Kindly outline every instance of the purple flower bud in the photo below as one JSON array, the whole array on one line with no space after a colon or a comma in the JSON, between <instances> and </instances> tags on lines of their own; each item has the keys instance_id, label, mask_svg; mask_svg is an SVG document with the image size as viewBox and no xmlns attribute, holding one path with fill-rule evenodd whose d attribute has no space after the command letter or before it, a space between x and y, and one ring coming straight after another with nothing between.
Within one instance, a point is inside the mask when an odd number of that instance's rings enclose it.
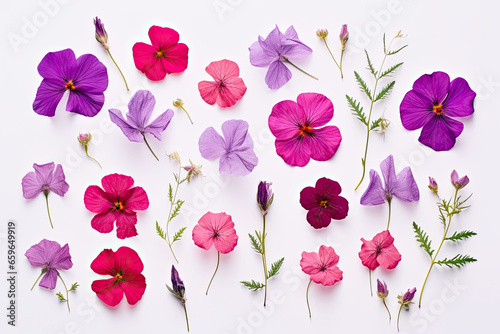
<instances>
[{"instance_id":1,"label":"purple flower bud","mask_svg":"<svg viewBox=\"0 0 500 334\"><path fill-rule=\"evenodd\" d=\"M94 20L95 30L96 28L95 36L96 40L103 45L103 46L107 51L108 49L107 42L108 38L108 35L101 20L97 17Z\"/></svg>"},{"instance_id":2,"label":"purple flower bud","mask_svg":"<svg viewBox=\"0 0 500 334\"><path fill-rule=\"evenodd\" d=\"M465 187L469 182L469 178L466 176L461 177L463 178L459 178L458 174L455 169L453 171L451 174L451 181L454 187L458 190Z\"/></svg>"},{"instance_id":3,"label":"purple flower bud","mask_svg":"<svg viewBox=\"0 0 500 334\"><path fill-rule=\"evenodd\" d=\"M382 283L378 278L377 280L377 294L379 298L384 299L387 297L389 292L387 288L387 284L386 283L382 281Z\"/></svg>"},{"instance_id":4,"label":"purple flower bud","mask_svg":"<svg viewBox=\"0 0 500 334\"><path fill-rule=\"evenodd\" d=\"M408 291L403 295L402 300L403 304L407 304L412 301L414 297L416 292L416 288L414 287L412 290L408 289Z\"/></svg>"},{"instance_id":5,"label":"purple flower bud","mask_svg":"<svg viewBox=\"0 0 500 334\"><path fill-rule=\"evenodd\" d=\"M82 146L84 146L88 145L92 138L91 134L89 133L87 133L81 134L81 132L77 138L79 142Z\"/></svg>"},{"instance_id":6,"label":"purple flower bud","mask_svg":"<svg viewBox=\"0 0 500 334\"><path fill-rule=\"evenodd\" d=\"M429 183L428 188L432 191L437 195L438 191L438 185L435 179L431 177L429 177Z\"/></svg>"},{"instance_id":7,"label":"purple flower bud","mask_svg":"<svg viewBox=\"0 0 500 334\"><path fill-rule=\"evenodd\" d=\"M272 183L264 181L261 181L258 186L257 199L258 204L261 210L263 215L267 215L267 211L273 200L274 195L270 187Z\"/></svg>"},{"instance_id":8,"label":"purple flower bud","mask_svg":"<svg viewBox=\"0 0 500 334\"><path fill-rule=\"evenodd\" d=\"M347 24L344 24L341 29L341 31L339 36L341 43L343 51L345 48L345 46L349 38L349 33L347 28Z\"/></svg>"},{"instance_id":9,"label":"purple flower bud","mask_svg":"<svg viewBox=\"0 0 500 334\"><path fill-rule=\"evenodd\" d=\"M318 37L323 38L323 39L327 37L328 35L328 30L324 29L318 29L316 33Z\"/></svg>"},{"instance_id":10,"label":"purple flower bud","mask_svg":"<svg viewBox=\"0 0 500 334\"><path fill-rule=\"evenodd\" d=\"M185 288L183 281L180 278L178 273L173 264L172 266L171 275L172 289L175 293L179 295L180 298L184 298Z\"/></svg>"}]
</instances>

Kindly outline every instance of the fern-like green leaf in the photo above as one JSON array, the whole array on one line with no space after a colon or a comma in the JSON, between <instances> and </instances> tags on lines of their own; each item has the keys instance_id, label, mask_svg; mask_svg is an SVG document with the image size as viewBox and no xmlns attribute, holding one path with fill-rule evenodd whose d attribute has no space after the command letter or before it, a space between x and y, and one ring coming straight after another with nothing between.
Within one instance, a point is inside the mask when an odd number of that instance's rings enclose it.
<instances>
[{"instance_id":1,"label":"fern-like green leaf","mask_svg":"<svg viewBox=\"0 0 500 334\"><path fill-rule=\"evenodd\" d=\"M78 289L79 284L76 282L75 282L68 291L76 291L77 287Z\"/></svg>"},{"instance_id":2,"label":"fern-like green leaf","mask_svg":"<svg viewBox=\"0 0 500 334\"><path fill-rule=\"evenodd\" d=\"M172 244L176 241L180 240L182 237L183 232L188 228L186 227L184 227L180 229L174 234L171 245Z\"/></svg>"},{"instance_id":3,"label":"fern-like green leaf","mask_svg":"<svg viewBox=\"0 0 500 334\"><path fill-rule=\"evenodd\" d=\"M240 283L242 284L252 291L256 291L264 287L265 285L259 282L257 282L253 280L249 281L241 281Z\"/></svg>"},{"instance_id":4,"label":"fern-like green leaf","mask_svg":"<svg viewBox=\"0 0 500 334\"><path fill-rule=\"evenodd\" d=\"M367 50L365 48L365 53L367 58L368 66L368 68L375 78L377 78L377 70L376 72L371 61L368 54Z\"/></svg>"},{"instance_id":5,"label":"fern-like green leaf","mask_svg":"<svg viewBox=\"0 0 500 334\"><path fill-rule=\"evenodd\" d=\"M441 260L434 262L439 265L445 265L451 268L454 266L458 268L465 266L465 264L474 262L478 261L476 259L468 255L463 255L459 254L452 258L453 259L448 259L446 258L442 260Z\"/></svg>"},{"instance_id":6,"label":"fern-like green leaf","mask_svg":"<svg viewBox=\"0 0 500 334\"><path fill-rule=\"evenodd\" d=\"M372 97L371 92L366 83L356 71L354 71L355 77L357 82L361 89L367 96L371 101L372 99Z\"/></svg>"},{"instance_id":7,"label":"fern-like green leaf","mask_svg":"<svg viewBox=\"0 0 500 334\"><path fill-rule=\"evenodd\" d=\"M268 270L268 278L270 278L278 274L279 271L284 261L284 257L272 263L270 270Z\"/></svg>"},{"instance_id":8,"label":"fern-like green leaf","mask_svg":"<svg viewBox=\"0 0 500 334\"><path fill-rule=\"evenodd\" d=\"M379 126L380 128L380 123L382 122L382 118L380 118L374 121L372 121L372 123L370 127L370 131L377 129Z\"/></svg>"},{"instance_id":9,"label":"fern-like green leaf","mask_svg":"<svg viewBox=\"0 0 500 334\"><path fill-rule=\"evenodd\" d=\"M253 236L253 235L249 233L248 235L249 235L251 241L252 247L257 253L262 254L262 248L260 240L259 234L256 230L257 238Z\"/></svg>"},{"instance_id":10,"label":"fern-like green leaf","mask_svg":"<svg viewBox=\"0 0 500 334\"><path fill-rule=\"evenodd\" d=\"M347 95L346 94L346 98L348 102L350 108L353 114L353 115L357 116L358 120L360 120L364 125L368 126L368 123L365 115L363 112L363 107L360 107L360 103L355 100Z\"/></svg>"},{"instance_id":11,"label":"fern-like green leaf","mask_svg":"<svg viewBox=\"0 0 500 334\"><path fill-rule=\"evenodd\" d=\"M59 292L56 294L60 302L61 301L67 301L65 297L63 296L61 292Z\"/></svg>"},{"instance_id":12,"label":"fern-like green leaf","mask_svg":"<svg viewBox=\"0 0 500 334\"><path fill-rule=\"evenodd\" d=\"M177 200L177 201L175 205L174 209L171 215L168 220L169 221L170 221L174 218L179 215L180 211L181 208L184 203L184 201L182 200Z\"/></svg>"},{"instance_id":13,"label":"fern-like green leaf","mask_svg":"<svg viewBox=\"0 0 500 334\"><path fill-rule=\"evenodd\" d=\"M398 53L402 50L408 46L409 45L404 45L404 46L394 51L390 51L386 53L388 56L393 55Z\"/></svg>"},{"instance_id":14,"label":"fern-like green leaf","mask_svg":"<svg viewBox=\"0 0 500 334\"><path fill-rule=\"evenodd\" d=\"M168 195L170 203L173 203L173 190L171 184L169 184L169 190Z\"/></svg>"},{"instance_id":15,"label":"fern-like green leaf","mask_svg":"<svg viewBox=\"0 0 500 334\"><path fill-rule=\"evenodd\" d=\"M385 76L389 76L394 72L401 66L403 65L403 62L399 63L382 72L379 77L379 79L385 77Z\"/></svg>"},{"instance_id":16,"label":"fern-like green leaf","mask_svg":"<svg viewBox=\"0 0 500 334\"><path fill-rule=\"evenodd\" d=\"M392 81L381 90L378 94L374 101L375 102L379 100L383 99L390 93L393 88L395 84L395 81Z\"/></svg>"},{"instance_id":17,"label":"fern-like green leaf","mask_svg":"<svg viewBox=\"0 0 500 334\"><path fill-rule=\"evenodd\" d=\"M431 242L429 239L428 235L414 222L413 223L413 228L415 232L416 236L415 235L417 242L418 242L420 243L420 247L424 248L424 249L431 258L434 252L435 251L431 249Z\"/></svg>"},{"instance_id":18,"label":"fern-like green leaf","mask_svg":"<svg viewBox=\"0 0 500 334\"><path fill-rule=\"evenodd\" d=\"M449 240L455 242L463 240L471 237L477 235L477 233L467 230L463 230L465 231L456 232L451 236L446 238L446 240Z\"/></svg>"},{"instance_id":19,"label":"fern-like green leaf","mask_svg":"<svg viewBox=\"0 0 500 334\"><path fill-rule=\"evenodd\" d=\"M166 236L163 230L160 226L157 220L156 222L156 231L157 233L162 239L166 239Z\"/></svg>"}]
</instances>

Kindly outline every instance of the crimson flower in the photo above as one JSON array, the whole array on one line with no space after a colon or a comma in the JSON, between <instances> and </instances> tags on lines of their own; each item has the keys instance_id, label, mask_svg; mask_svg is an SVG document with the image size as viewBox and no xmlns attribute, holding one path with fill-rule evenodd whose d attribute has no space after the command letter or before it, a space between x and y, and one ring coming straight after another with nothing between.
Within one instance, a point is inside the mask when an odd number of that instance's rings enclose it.
<instances>
[{"instance_id":1,"label":"crimson flower","mask_svg":"<svg viewBox=\"0 0 500 334\"><path fill-rule=\"evenodd\" d=\"M91 264L91 269L96 273L102 275L109 275L114 278L93 281L91 287L99 299L108 305L113 307L120 303L123 298L124 293L130 305L135 305L142 297L146 288L146 283L145 278L141 273L144 268L143 264L139 256L133 249L126 247L121 247L115 252L110 249L105 249L95 258Z\"/></svg>"},{"instance_id":2,"label":"crimson flower","mask_svg":"<svg viewBox=\"0 0 500 334\"><path fill-rule=\"evenodd\" d=\"M136 68L145 74L147 78L153 81L159 81L164 79L167 74L183 72L187 68L188 62L188 53L189 49L184 43L179 43L179 36L178 32L170 28L165 28L157 26L152 26L148 32L152 45L140 42L133 45L133 56Z\"/></svg>"},{"instance_id":3,"label":"crimson flower","mask_svg":"<svg viewBox=\"0 0 500 334\"><path fill-rule=\"evenodd\" d=\"M359 255L363 265L367 267L368 269L373 270L380 266L386 269L394 269L398 264L401 259L401 255L394 245L394 239L388 230L386 230L375 235L373 239L368 241L362 238L360 239L363 243Z\"/></svg>"},{"instance_id":4,"label":"crimson flower","mask_svg":"<svg viewBox=\"0 0 500 334\"><path fill-rule=\"evenodd\" d=\"M198 83L198 89L203 100L208 104L212 105L216 103L222 108L230 107L243 97L247 89L247 88L243 81L239 76L239 67L235 62L225 59L212 62L205 69L208 74L216 81L202 81Z\"/></svg>"},{"instance_id":5,"label":"crimson flower","mask_svg":"<svg viewBox=\"0 0 500 334\"><path fill-rule=\"evenodd\" d=\"M348 213L348 201L343 197L339 196L341 189L339 183L327 178L321 178L316 183L315 187L307 187L302 190L300 194L300 203L304 209L308 210L307 219L310 225L317 229L327 227L330 223L332 219L340 220L345 218Z\"/></svg>"},{"instance_id":6,"label":"crimson flower","mask_svg":"<svg viewBox=\"0 0 500 334\"><path fill-rule=\"evenodd\" d=\"M134 181L132 177L119 174L112 174L103 177L101 182L104 190L95 185L89 186L86 191L84 197L84 202L87 209L92 212L97 213L93 218L90 225L99 232L104 233L108 233L113 230L115 220L117 227L117 237L122 239L138 235L135 226L137 222L136 210L146 210L149 205L148 196L142 187L133 187Z\"/></svg>"}]
</instances>

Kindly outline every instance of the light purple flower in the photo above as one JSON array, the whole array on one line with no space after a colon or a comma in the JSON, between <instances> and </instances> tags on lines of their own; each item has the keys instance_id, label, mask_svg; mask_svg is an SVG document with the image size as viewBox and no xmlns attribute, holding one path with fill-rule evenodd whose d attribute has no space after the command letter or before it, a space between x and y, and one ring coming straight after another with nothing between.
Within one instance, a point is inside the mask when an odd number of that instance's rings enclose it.
<instances>
[{"instance_id":1,"label":"light purple flower","mask_svg":"<svg viewBox=\"0 0 500 334\"><path fill-rule=\"evenodd\" d=\"M212 127L207 128L200 137L199 142L199 149L203 158L210 160L220 158L219 165L219 170L221 174L231 174L239 176L243 176L249 174L258 163L258 159L253 150L253 143L252 139L248 133L248 123L243 120L228 120L222 124L222 131L224 138Z\"/></svg>"},{"instance_id":2,"label":"light purple flower","mask_svg":"<svg viewBox=\"0 0 500 334\"><path fill-rule=\"evenodd\" d=\"M56 167L54 161L43 165L33 164L34 172L30 172L25 175L22 180L23 197L27 199L32 199L39 195L42 191L46 195L52 191L58 195L63 196L68 191L69 187L65 180L65 176L61 165L59 163Z\"/></svg>"},{"instance_id":3,"label":"light purple flower","mask_svg":"<svg viewBox=\"0 0 500 334\"><path fill-rule=\"evenodd\" d=\"M280 88L290 80L292 76L291 71L283 64L289 60L302 59L306 58L312 53L312 49L307 46L298 39L298 36L293 26L289 27L283 35L277 26L269 34L266 39L259 36L258 41L253 43L249 48L250 54L250 61L253 66L260 67L269 67L265 79L269 88L274 89Z\"/></svg>"},{"instance_id":4,"label":"light purple flower","mask_svg":"<svg viewBox=\"0 0 500 334\"><path fill-rule=\"evenodd\" d=\"M459 177L457 172L455 171L457 170L453 170L451 174L451 181L454 187L458 190L465 187L469 182L469 180L468 176L464 176L460 178Z\"/></svg>"},{"instance_id":5,"label":"light purple flower","mask_svg":"<svg viewBox=\"0 0 500 334\"><path fill-rule=\"evenodd\" d=\"M431 74L425 74L415 81L413 85L413 89L406 94L400 106L400 115L403 126L408 130L414 130L423 128L419 138L421 143L437 151L444 151L449 150L455 145L456 139L463 131L464 125L453 118L458 117L463 117L471 115L474 113L473 103L476 93L472 91L465 79L461 78L457 78L450 82L450 76L443 72L435 72Z\"/></svg>"},{"instance_id":6,"label":"light purple flower","mask_svg":"<svg viewBox=\"0 0 500 334\"><path fill-rule=\"evenodd\" d=\"M377 281L377 296L382 299L385 299L388 295L389 292L387 288L387 284L383 281L380 281L378 278Z\"/></svg>"},{"instance_id":7,"label":"light purple flower","mask_svg":"<svg viewBox=\"0 0 500 334\"><path fill-rule=\"evenodd\" d=\"M431 177L429 177L429 183L428 187L430 190L436 194L438 193L438 185L435 179Z\"/></svg>"},{"instance_id":8,"label":"light purple flower","mask_svg":"<svg viewBox=\"0 0 500 334\"><path fill-rule=\"evenodd\" d=\"M58 270L69 270L73 265L69 251L69 247L66 243L62 248L58 242L44 239L37 244L32 246L26 251L25 255L32 266L38 267L42 267L42 275L44 275L38 285L51 290L55 288L58 275Z\"/></svg>"},{"instance_id":9,"label":"light purple flower","mask_svg":"<svg viewBox=\"0 0 500 334\"><path fill-rule=\"evenodd\" d=\"M66 91L69 91L69 96L66 108L67 111L78 113L85 116L92 117L96 115L101 109L104 103L104 92L108 86L108 77L106 68L93 54L85 54L76 59L74 52L70 49L65 49L60 51L47 53L38 66L38 71L43 79L37 91L35 100L33 104L33 109L38 114L51 117L55 115L56 108Z\"/></svg>"}]
</instances>

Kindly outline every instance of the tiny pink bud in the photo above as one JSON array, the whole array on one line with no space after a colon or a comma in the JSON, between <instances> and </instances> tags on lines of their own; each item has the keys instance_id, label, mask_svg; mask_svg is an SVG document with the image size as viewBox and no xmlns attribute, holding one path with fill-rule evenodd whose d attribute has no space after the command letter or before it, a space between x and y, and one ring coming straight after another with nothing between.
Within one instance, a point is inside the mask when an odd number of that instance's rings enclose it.
<instances>
[{"instance_id":1,"label":"tiny pink bud","mask_svg":"<svg viewBox=\"0 0 500 334\"><path fill-rule=\"evenodd\" d=\"M431 177L429 177L429 183L428 187L430 190L436 194L438 193L438 185L435 179Z\"/></svg>"},{"instance_id":2,"label":"tiny pink bud","mask_svg":"<svg viewBox=\"0 0 500 334\"><path fill-rule=\"evenodd\" d=\"M341 31L339 37L341 42L342 48L343 49L345 49L345 46L349 38L349 33L347 28L347 24L344 24L341 29Z\"/></svg>"}]
</instances>

